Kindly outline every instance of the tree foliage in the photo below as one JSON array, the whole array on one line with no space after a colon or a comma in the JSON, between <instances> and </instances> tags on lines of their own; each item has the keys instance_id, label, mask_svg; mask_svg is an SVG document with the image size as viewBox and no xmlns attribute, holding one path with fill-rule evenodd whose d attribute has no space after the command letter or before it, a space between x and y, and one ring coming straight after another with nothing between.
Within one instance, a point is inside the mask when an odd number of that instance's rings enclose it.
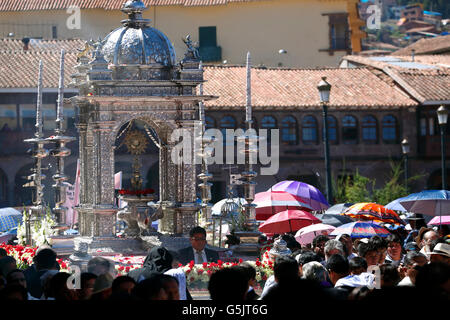
<instances>
[{"instance_id":1,"label":"tree foliage","mask_svg":"<svg viewBox=\"0 0 450 320\"><path fill-rule=\"evenodd\" d=\"M376 188L376 178L371 179L360 174L357 169L353 177L348 175L338 178L336 183L333 184L335 199L335 203L345 203L350 202L354 203L367 202L372 202L385 205L394 200L404 196L408 195L408 191L405 186L403 178L403 171L402 166L403 162L397 162L390 161L391 169L383 181L385 181L380 188ZM422 177L422 175L418 175L408 178L408 184Z\"/></svg>"}]
</instances>

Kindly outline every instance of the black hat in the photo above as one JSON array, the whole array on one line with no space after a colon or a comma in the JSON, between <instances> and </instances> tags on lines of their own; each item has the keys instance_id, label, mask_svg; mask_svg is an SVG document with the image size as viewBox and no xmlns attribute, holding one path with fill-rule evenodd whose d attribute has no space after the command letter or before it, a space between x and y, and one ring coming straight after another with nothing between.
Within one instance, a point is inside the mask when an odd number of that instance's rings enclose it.
<instances>
[{"instance_id":1,"label":"black hat","mask_svg":"<svg viewBox=\"0 0 450 320\"><path fill-rule=\"evenodd\" d=\"M412 213L408 213L406 216L405 220L422 220L424 219L421 214Z\"/></svg>"}]
</instances>

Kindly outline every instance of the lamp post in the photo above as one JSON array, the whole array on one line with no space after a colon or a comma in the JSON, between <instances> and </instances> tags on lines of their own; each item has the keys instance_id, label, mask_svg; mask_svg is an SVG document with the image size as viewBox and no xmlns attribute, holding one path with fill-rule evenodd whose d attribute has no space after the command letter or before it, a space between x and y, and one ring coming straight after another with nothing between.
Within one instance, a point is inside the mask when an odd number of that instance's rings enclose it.
<instances>
[{"instance_id":1,"label":"lamp post","mask_svg":"<svg viewBox=\"0 0 450 320\"><path fill-rule=\"evenodd\" d=\"M320 99L323 109L323 131L324 153L325 159L326 181L326 188L327 200L330 205L332 204L333 194L332 195L331 174L330 166L329 149L328 132L327 105L330 96L331 86L326 80L326 77L322 77L322 79L319 83L317 87L319 92Z\"/></svg>"},{"instance_id":2,"label":"lamp post","mask_svg":"<svg viewBox=\"0 0 450 320\"><path fill-rule=\"evenodd\" d=\"M402 152L404 156L404 176L405 190L407 193L408 187L408 155L410 151L410 146L408 141L406 137L401 143L402 148Z\"/></svg>"},{"instance_id":3,"label":"lamp post","mask_svg":"<svg viewBox=\"0 0 450 320\"><path fill-rule=\"evenodd\" d=\"M445 190L447 185L446 182L446 168L445 159L446 149L445 140L446 128L448 116L448 110L442 105L438 108L437 112L438 120L440 126L441 142L441 163L442 169L441 167L442 175L442 189Z\"/></svg>"}]
</instances>

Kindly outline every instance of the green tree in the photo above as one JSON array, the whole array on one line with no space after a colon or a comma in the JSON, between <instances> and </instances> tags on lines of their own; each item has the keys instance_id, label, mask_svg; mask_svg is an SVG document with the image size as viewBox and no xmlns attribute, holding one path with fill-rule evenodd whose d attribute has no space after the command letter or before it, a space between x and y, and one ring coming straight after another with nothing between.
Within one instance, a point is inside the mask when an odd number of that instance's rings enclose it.
<instances>
[{"instance_id":1,"label":"green tree","mask_svg":"<svg viewBox=\"0 0 450 320\"><path fill-rule=\"evenodd\" d=\"M370 190L373 189L374 184L374 180L366 177L359 174L357 169L353 178L347 177L345 187L345 194L346 202L351 202L355 203L360 202L371 202L372 200L371 194Z\"/></svg>"}]
</instances>

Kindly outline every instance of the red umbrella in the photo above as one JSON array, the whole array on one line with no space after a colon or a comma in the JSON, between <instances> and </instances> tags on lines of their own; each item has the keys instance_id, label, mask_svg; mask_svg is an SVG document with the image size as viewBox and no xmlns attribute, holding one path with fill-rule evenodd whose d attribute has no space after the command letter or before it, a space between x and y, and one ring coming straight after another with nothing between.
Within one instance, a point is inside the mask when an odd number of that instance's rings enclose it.
<instances>
[{"instance_id":1,"label":"red umbrella","mask_svg":"<svg viewBox=\"0 0 450 320\"><path fill-rule=\"evenodd\" d=\"M322 222L320 220L310 213L306 211L302 210L285 210L274 215L269 218L263 223L259 227L259 231L266 233L275 233L279 234L289 232L295 232L303 227Z\"/></svg>"},{"instance_id":2,"label":"red umbrella","mask_svg":"<svg viewBox=\"0 0 450 320\"><path fill-rule=\"evenodd\" d=\"M277 213L285 210L292 209L305 210L309 211L313 209L299 197L291 194L287 192L279 191L267 191L265 192L261 192L256 194L253 203L257 205L255 209L256 216L256 220L265 220Z\"/></svg>"}]
</instances>

